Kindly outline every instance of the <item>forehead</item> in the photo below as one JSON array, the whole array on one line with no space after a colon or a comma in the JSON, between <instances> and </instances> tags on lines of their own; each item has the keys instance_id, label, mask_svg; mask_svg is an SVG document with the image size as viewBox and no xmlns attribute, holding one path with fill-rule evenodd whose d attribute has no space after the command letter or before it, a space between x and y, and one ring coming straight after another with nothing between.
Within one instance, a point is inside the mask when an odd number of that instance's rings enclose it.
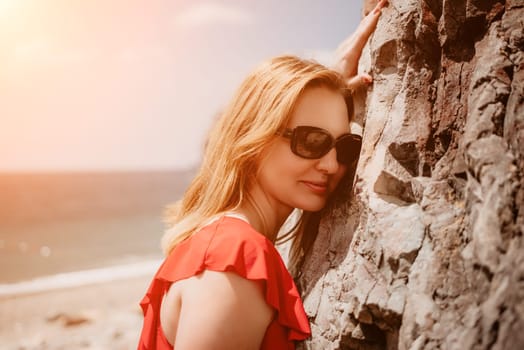
<instances>
[{"instance_id":1,"label":"forehead","mask_svg":"<svg viewBox=\"0 0 524 350\"><path fill-rule=\"evenodd\" d=\"M315 87L306 89L299 98L292 112L288 127L292 128L303 125L319 127L327 130L336 137L349 131L349 121L346 104L344 98L341 93L325 87Z\"/></svg>"}]
</instances>

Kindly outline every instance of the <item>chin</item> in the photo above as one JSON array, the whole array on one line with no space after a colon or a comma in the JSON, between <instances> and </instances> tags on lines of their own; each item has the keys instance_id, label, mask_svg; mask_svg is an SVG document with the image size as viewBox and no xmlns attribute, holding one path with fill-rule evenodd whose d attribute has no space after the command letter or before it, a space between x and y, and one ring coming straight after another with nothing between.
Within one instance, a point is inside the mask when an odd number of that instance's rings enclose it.
<instances>
[{"instance_id":1,"label":"chin","mask_svg":"<svg viewBox=\"0 0 524 350\"><path fill-rule=\"evenodd\" d=\"M300 203L300 204L296 206L296 208L304 210L304 211L315 212L319 211L325 207L327 200L325 199L321 200L318 198L314 199L316 200L310 200L307 202Z\"/></svg>"}]
</instances>

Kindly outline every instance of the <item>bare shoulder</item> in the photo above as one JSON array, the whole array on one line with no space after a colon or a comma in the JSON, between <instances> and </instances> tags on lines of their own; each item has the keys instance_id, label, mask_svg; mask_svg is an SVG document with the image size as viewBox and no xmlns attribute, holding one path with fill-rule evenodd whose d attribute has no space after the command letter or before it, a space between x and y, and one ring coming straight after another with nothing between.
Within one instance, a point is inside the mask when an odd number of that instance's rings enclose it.
<instances>
[{"instance_id":1,"label":"bare shoulder","mask_svg":"<svg viewBox=\"0 0 524 350\"><path fill-rule=\"evenodd\" d=\"M162 323L167 339L171 340L168 334L174 335L172 342L177 350L182 349L259 349L267 327L271 321L274 310L266 303L264 292L259 282L246 279L233 272L219 272L207 270L201 274L173 284L164 301L168 313L178 311L178 317L173 317L169 325ZM177 299L180 307L177 309Z\"/></svg>"}]
</instances>

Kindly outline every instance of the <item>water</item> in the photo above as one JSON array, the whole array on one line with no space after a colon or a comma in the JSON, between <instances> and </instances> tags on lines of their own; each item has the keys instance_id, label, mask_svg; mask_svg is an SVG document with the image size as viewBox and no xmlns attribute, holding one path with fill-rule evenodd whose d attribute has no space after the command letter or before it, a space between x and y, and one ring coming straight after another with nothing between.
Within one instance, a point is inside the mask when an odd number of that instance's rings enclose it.
<instances>
[{"instance_id":1,"label":"water","mask_svg":"<svg viewBox=\"0 0 524 350\"><path fill-rule=\"evenodd\" d=\"M165 206L181 197L194 172L188 171L90 173L0 174L0 284L6 285L59 274L96 269L102 271L109 266L133 265L162 258L159 242L164 227L162 217ZM64 275L71 279L73 275Z\"/></svg>"}]
</instances>

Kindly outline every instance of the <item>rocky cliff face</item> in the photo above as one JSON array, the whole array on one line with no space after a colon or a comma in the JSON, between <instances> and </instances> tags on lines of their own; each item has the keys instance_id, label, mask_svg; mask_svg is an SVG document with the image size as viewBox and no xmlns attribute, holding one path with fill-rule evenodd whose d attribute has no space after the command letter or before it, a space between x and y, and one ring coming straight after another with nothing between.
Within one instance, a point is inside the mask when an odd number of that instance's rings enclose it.
<instances>
[{"instance_id":1,"label":"rocky cliff face","mask_svg":"<svg viewBox=\"0 0 524 350\"><path fill-rule=\"evenodd\" d=\"M519 0L391 0L369 44L368 56L374 83L364 97L367 107L360 115L364 130L364 145L351 194L343 193L323 214L317 239L298 279L313 332L312 340L300 345L307 349L524 349L524 150L524 2Z\"/></svg>"}]
</instances>

